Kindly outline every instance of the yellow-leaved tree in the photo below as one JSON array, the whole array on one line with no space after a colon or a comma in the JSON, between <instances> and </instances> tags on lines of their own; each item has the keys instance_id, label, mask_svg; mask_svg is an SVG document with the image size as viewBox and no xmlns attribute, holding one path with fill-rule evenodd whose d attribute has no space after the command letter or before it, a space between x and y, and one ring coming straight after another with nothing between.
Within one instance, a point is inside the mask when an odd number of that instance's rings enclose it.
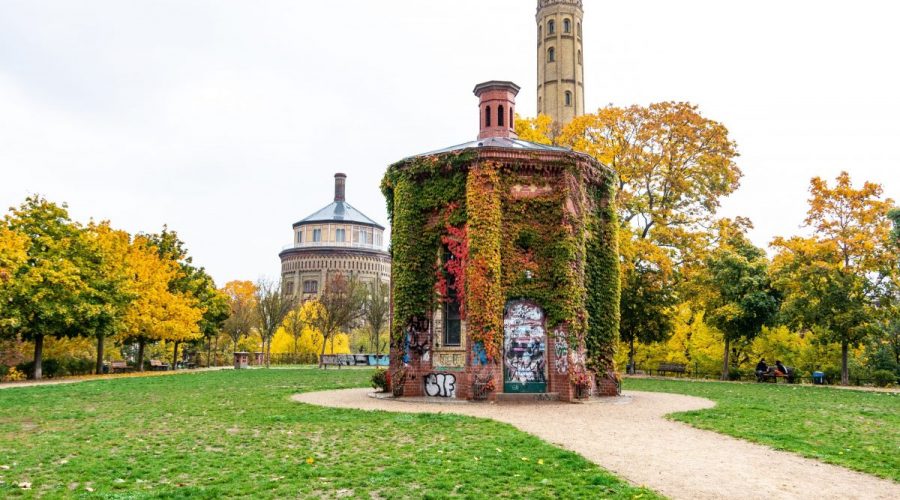
<instances>
[{"instance_id":1,"label":"yellow-leaved tree","mask_svg":"<svg viewBox=\"0 0 900 500\"><path fill-rule=\"evenodd\" d=\"M170 291L170 284L179 271L177 262L161 258L156 248L143 236L136 236L130 246L127 256L128 266L132 273L131 287L137 297L131 304L125 316L125 336L138 342L137 366L139 370L143 370L144 349L147 342L167 340L182 342L197 339L202 335L199 326L204 310L197 305L197 300L188 294Z\"/></svg>"}]
</instances>

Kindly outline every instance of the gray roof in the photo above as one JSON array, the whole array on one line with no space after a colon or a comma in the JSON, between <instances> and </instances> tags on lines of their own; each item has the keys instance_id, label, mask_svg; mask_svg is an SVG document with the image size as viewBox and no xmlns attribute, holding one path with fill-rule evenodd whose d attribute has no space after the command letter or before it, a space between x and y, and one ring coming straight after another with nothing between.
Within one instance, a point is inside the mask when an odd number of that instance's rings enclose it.
<instances>
[{"instance_id":1,"label":"gray roof","mask_svg":"<svg viewBox=\"0 0 900 500\"><path fill-rule=\"evenodd\" d=\"M488 138L472 141L433 151L412 156L413 157L434 155L472 148L487 147L519 149L526 150L568 152L573 152L567 148L540 144L519 139L505 138Z\"/></svg>"},{"instance_id":2,"label":"gray roof","mask_svg":"<svg viewBox=\"0 0 900 500\"><path fill-rule=\"evenodd\" d=\"M307 217L294 224L294 226L302 224L318 222L346 222L360 224L375 227L383 230L384 227L375 222L347 203L342 201L335 201Z\"/></svg>"}]
</instances>

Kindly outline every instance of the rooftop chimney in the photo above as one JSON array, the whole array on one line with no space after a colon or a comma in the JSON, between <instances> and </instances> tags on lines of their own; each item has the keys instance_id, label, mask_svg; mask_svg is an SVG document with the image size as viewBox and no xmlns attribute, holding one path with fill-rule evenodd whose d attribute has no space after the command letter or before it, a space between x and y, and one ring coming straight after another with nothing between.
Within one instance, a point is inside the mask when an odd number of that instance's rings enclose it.
<instances>
[{"instance_id":1,"label":"rooftop chimney","mask_svg":"<svg viewBox=\"0 0 900 500\"><path fill-rule=\"evenodd\" d=\"M334 202L345 202L345 190L346 174L341 173L337 173L334 175L335 181L335 191Z\"/></svg>"},{"instance_id":2,"label":"rooftop chimney","mask_svg":"<svg viewBox=\"0 0 900 500\"><path fill-rule=\"evenodd\" d=\"M473 92L479 98L480 126L478 137L479 140L487 138L518 138L514 131L515 99L520 87L510 81L489 81L476 85Z\"/></svg>"}]
</instances>

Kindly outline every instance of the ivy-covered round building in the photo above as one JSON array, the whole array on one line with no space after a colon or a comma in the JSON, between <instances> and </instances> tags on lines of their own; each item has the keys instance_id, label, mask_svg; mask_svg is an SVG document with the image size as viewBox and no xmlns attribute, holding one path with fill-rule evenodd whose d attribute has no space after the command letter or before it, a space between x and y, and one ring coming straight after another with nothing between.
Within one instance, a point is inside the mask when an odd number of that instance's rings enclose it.
<instances>
[{"instance_id":1,"label":"ivy-covered round building","mask_svg":"<svg viewBox=\"0 0 900 500\"><path fill-rule=\"evenodd\" d=\"M528 398L571 400L579 395L614 395L617 390L613 359L619 320L619 276L614 199L616 173L589 156L566 149L519 140L514 131L515 97L520 88L511 82L491 81L474 87L479 101L480 132L477 140L437 151L409 157L390 166L382 182L391 224L392 282L392 336L390 378L395 394L469 399Z\"/></svg>"}]
</instances>

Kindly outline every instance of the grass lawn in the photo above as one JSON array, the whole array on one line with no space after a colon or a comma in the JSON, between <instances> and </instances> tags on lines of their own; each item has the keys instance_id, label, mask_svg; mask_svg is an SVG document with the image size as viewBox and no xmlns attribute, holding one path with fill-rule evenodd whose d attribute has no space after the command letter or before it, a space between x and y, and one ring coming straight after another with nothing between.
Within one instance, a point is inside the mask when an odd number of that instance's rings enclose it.
<instances>
[{"instance_id":1,"label":"grass lawn","mask_svg":"<svg viewBox=\"0 0 900 500\"><path fill-rule=\"evenodd\" d=\"M224 496L281 497L437 498L450 496L481 497L658 498L653 492L628 485L576 454L561 450L505 424L461 416L400 414L328 409L290 402L289 396L302 391L366 386L370 370L273 369L209 372L160 377L115 379L64 385L0 390L0 497L217 498ZM30 489L21 489L21 482L31 483Z\"/></svg>"},{"instance_id":2,"label":"grass lawn","mask_svg":"<svg viewBox=\"0 0 900 500\"><path fill-rule=\"evenodd\" d=\"M627 378L624 383L625 390L634 390L676 393L704 397L716 402L717 406L711 409L673 414L671 418L698 427L761 443L853 469L900 481L900 393L869 392L782 384L731 383Z\"/></svg>"}]
</instances>

